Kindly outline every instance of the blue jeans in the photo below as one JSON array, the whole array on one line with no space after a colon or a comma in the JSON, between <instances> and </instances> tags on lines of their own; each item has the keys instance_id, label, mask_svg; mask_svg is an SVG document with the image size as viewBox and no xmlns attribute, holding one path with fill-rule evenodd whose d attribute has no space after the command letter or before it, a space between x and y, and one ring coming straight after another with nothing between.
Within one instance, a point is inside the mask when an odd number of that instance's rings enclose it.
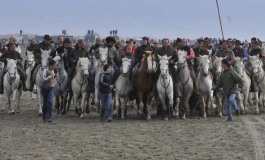
<instances>
[{"instance_id":1,"label":"blue jeans","mask_svg":"<svg viewBox=\"0 0 265 160\"><path fill-rule=\"evenodd\" d=\"M228 119L232 119L232 110L230 105L231 105L233 106L235 110L239 110L239 108L237 104L235 99L236 95L237 94L233 94L226 96L225 99L226 112L227 112Z\"/></svg>"},{"instance_id":2,"label":"blue jeans","mask_svg":"<svg viewBox=\"0 0 265 160\"><path fill-rule=\"evenodd\" d=\"M52 102L53 104L54 91L53 87L46 88L42 87L41 89L41 93L43 97L43 105L42 109L43 113L43 120L50 120L52 115L52 104L53 106Z\"/></svg>"},{"instance_id":3,"label":"blue jeans","mask_svg":"<svg viewBox=\"0 0 265 160\"><path fill-rule=\"evenodd\" d=\"M112 118L112 93L108 93L104 94L100 93L101 108L100 117L103 118L105 114L105 110L107 109L107 116L108 118Z\"/></svg>"}]
</instances>

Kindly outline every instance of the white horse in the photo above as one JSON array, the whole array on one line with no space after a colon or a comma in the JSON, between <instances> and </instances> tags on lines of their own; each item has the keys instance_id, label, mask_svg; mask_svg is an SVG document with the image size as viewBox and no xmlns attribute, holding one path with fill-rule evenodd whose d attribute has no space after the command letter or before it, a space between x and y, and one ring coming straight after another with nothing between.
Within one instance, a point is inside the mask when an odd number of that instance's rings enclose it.
<instances>
[{"instance_id":1,"label":"white horse","mask_svg":"<svg viewBox=\"0 0 265 160\"><path fill-rule=\"evenodd\" d=\"M247 105L248 107L248 100L251 83L251 80L249 76L248 76L246 72L244 63L243 62L244 59L239 57L235 57L235 62L234 69L244 80L244 85L241 91L237 93L239 101L240 109L241 107L241 111L244 115ZM243 98L242 96L241 94L243 94Z\"/></svg>"},{"instance_id":2,"label":"white horse","mask_svg":"<svg viewBox=\"0 0 265 160\"><path fill-rule=\"evenodd\" d=\"M64 52L60 57L56 51L56 55L53 59L56 61L57 67L56 67L58 75L55 79L55 85L54 90L56 99L55 100L55 105L57 109L57 115L65 114L66 113L67 95L67 90L69 87L69 81L68 76L65 69L64 65L64 61L62 57L64 56Z\"/></svg>"},{"instance_id":3,"label":"white horse","mask_svg":"<svg viewBox=\"0 0 265 160\"><path fill-rule=\"evenodd\" d=\"M4 85L4 92L6 96L6 98L8 102L8 113L13 114L15 113L15 109L18 113L20 110L19 106L20 104L20 99L22 92L22 86L20 86L20 77L17 71L17 64L16 66L17 61L12 59L8 60L7 61L7 73L5 74L3 83Z\"/></svg>"},{"instance_id":4,"label":"white horse","mask_svg":"<svg viewBox=\"0 0 265 160\"><path fill-rule=\"evenodd\" d=\"M176 96L175 104L177 106L175 107L176 111L176 116L179 116L179 111L180 109L181 118L185 119L188 112L188 101L190 98L193 91L193 83L188 66L186 60L187 52L182 50L178 50L178 56L177 69L176 80L175 85L177 90L174 92L178 93L180 92L182 93L182 97Z\"/></svg>"},{"instance_id":5,"label":"white horse","mask_svg":"<svg viewBox=\"0 0 265 160\"><path fill-rule=\"evenodd\" d=\"M223 114L224 107L224 103L223 103L225 98L223 90L223 88L220 88L220 89L216 91L215 95L216 109L215 113L220 116L224 115ZM222 59L225 59L221 57L215 57L215 59L213 63L213 67L215 72L214 75L215 73L216 82L217 82L220 76L223 69L222 68L221 64Z\"/></svg>"},{"instance_id":6,"label":"white horse","mask_svg":"<svg viewBox=\"0 0 265 160\"><path fill-rule=\"evenodd\" d=\"M41 50L41 66L38 70L36 75L36 79L35 81L38 97L39 114L40 116L42 115L42 111L43 99L41 92L41 88L43 81L43 73L44 69L47 69L48 67L48 59L50 55L51 50L46 51L45 49L45 51Z\"/></svg>"},{"instance_id":7,"label":"white horse","mask_svg":"<svg viewBox=\"0 0 265 160\"><path fill-rule=\"evenodd\" d=\"M76 73L74 77L71 82L72 89L73 93L73 101L76 108L76 112L81 118L84 117L84 107L86 104L84 103L87 103L87 97L88 91L87 91L89 79L89 69L88 69L91 64L90 60L87 58L79 58L79 60L76 67ZM81 96L81 102L79 101L80 99Z\"/></svg>"},{"instance_id":8,"label":"white horse","mask_svg":"<svg viewBox=\"0 0 265 160\"><path fill-rule=\"evenodd\" d=\"M206 106L209 110L209 105L212 100L213 90L212 92L213 82L212 78L209 74L210 60L210 56L206 55L202 55L204 56L200 56L200 60L199 71L197 79L198 92L202 101L203 107L203 117L206 118Z\"/></svg>"},{"instance_id":9,"label":"white horse","mask_svg":"<svg viewBox=\"0 0 265 160\"><path fill-rule=\"evenodd\" d=\"M117 79L115 83L115 89L116 89L115 93L115 97L116 105L115 103L116 108L114 112L114 115L116 115L119 113L119 109L121 109L121 119L124 119L125 117L125 113L126 105L128 101L130 88L131 88L131 85L129 77L131 66L131 59L126 58L122 58L122 65L121 72L122 72Z\"/></svg>"},{"instance_id":10,"label":"white horse","mask_svg":"<svg viewBox=\"0 0 265 160\"><path fill-rule=\"evenodd\" d=\"M27 57L26 72L27 77L26 82L26 87L29 88L30 88L31 81L30 80L31 72L35 64L35 61L33 52L27 51ZM31 95L31 99L35 99L35 95L32 91L30 94Z\"/></svg>"},{"instance_id":11,"label":"white horse","mask_svg":"<svg viewBox=\"0 0 265 160\"><path fill-rule=\"evenodd\" d=\"M163 116L164 120L168 120L170 110L173 109L173 102L174 94L173 81L171 76L169 72L169 62L168 62L171 57L163 56L159 56L158 54L160 68L160 72L161 72L156 85L159 96L159 98L163 108ZM168 97L168 108L166 105L166 101Z\"/></svg>"},{"instance_id":12,"label":"white horse","mask_svg":"<svg viewBox=\"0 0 265 160\"><path fill-rule=\"evenodd\" d=\"M255 56L249 56L249 62L253 73L254 79L254 85L258 88L259 92L263 92L260 94L260 98L258 95L258 92L255 92L255 98L256 104L255 102L256 112L254 113L258 114L259 112L259 105L262 106L262 102L264 104L265 99L264 95L265 91L265 73L262 67L263 66L263 62L259 59L259 55Z\"/></svg>"},{"instance_id":13,"label":"white horse","mask_svg":"<svg viewBox=\"0 0 265 160\"><path fill-rule=\"evenodd\" d=\"M98 113L100 109L99 96L99 88L98 83L99 85L99 80L100 74L104 72L103 69L103 67L106 63L107 65L108 50L107 46L106 48L100 47L99 50L99 58L96 63L95 65L96 70L95 83L95 90L94 101L97 107L97 111Z\"/></svg>"}]
</instances>

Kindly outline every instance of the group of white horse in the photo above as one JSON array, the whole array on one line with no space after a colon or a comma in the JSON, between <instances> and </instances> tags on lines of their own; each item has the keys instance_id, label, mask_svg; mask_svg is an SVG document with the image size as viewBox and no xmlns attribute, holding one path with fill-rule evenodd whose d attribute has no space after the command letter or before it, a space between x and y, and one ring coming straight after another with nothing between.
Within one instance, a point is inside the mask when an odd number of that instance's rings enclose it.
<instances>
[{"instance_id":1,"label":"group of white horse","mask_svg":"<svg viewBox=\"0 0 265 160\"><path fill-rule=\"evenodd\" d=\"M107 63L108 49L99 47L99 59L91 58L80 58L77 64L75 76L70 83L64 65L64 55L58 55L53 58L57 64L58 77L55 80L55 105L58 109L57 114L65 113L69 110L70 102L67 98L69 84L71 84L73 95L73 103L76 108L76 112L80 117L84 117L85 109L88 110L89 105L90 93L88 92L89 82L92 78L90 74L89 67L93 64L96 71L95 79L95 92L93 95L98 112L100 108L98 86L99 76L103 71L103 66ZM169 69L169 60L172 57L163 56L159 56L159 61L160 75L156 85L163 110L163 119L167 121L170 115L169 110L173 109L174 115L184 119L188 116L188 102L193 92L193 84L189 69L186 60L187 52L180 50L178 52L178 60L174 65L175 74L171 76ZM209 55L202 55L199 60L199 71L196 80L197 90L203 105L202 111L203 117L207 118L206 107L211 108L215 108L216 113L222 116L223 110L223 101L224 97L222 89L216 92L216 96L213 98L213 90L214 82L209 70L214 70L217 77L222 73L221 63L222 57L215 57L214 62ZM114 114L118 114L120 109L121 119L125 119L125 113L126 105L129 99L129 95L131 86L129 75L132 69L131 63L131 59L123 58L120 73L115 83L115 107ZM4 91L8 104L8 113L20 112L19 105L20 99L22 92L20 85L20 79L16 69L17 64L15 60L8 60L7 65L7 72L4 78ZM265 82L265 75L262 62L258 56L249 56L249 63L253 72L255 85L258 86L259 90L263 94L254 93L255 97L255 101L256 113L259 113L259 106L264 102ZM248 74L246 74L245 66L241 58L237 57L235 59L234 69L244 80L244 87L238 95L239 105L242 111L245 112L248 103L251 80ZM41 66L36 75L35 83L39 100L38 99L39 114L42 114L42 104L41 87L43 80L43 70L48 67L48 61L51 51L45 51L41 50ZM32 52L27 51L27 68L26 70L27 78L26 84L29 89L31 72L34 65L34 56ZM174 96L175 92L180 92L182 96ZM0 72L4 68L3 63L0 63ZM35 94L31 93L33 99ZM68 102L68 109L65 108Z\"/></svg>"}]
</instances>

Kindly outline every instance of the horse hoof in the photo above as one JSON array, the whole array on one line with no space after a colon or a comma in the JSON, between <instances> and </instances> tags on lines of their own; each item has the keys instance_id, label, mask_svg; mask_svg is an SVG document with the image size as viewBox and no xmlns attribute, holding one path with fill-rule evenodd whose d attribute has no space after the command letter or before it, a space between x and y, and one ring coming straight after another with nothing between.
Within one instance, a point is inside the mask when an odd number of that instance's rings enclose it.
<instances>
[{"instance_id":1,"label":"horse hoof","mask_svg":"<svg viewBox=\"0 0 265 160\"><path fill-rule=\"evenodd\" d=\"M80 118L84 118L84 114L81 114Z\"/></svg>"},{"instance_id":2,"label":"horse hoof","mask_svg":"<svg viewBox=\"0 0 265 160\"><path fill-rule=\"evenodd\" d=\"M92 100L91 105L95 105L95 102L93 101Z\"/></svg>"},{"instance_id":3,"label":"horse hoof","mask_svg":"<svg viewBox=\"0 0 265 160\"><path fill-rule=\"evenodd\" d=\"M164 118L164 121L168 121L168 118Z\"/></svg>"},{"instance_id":4,"label":"horse hoof","mask_svg":"<svg viewBox=\"0 0 265 160\"><path fill-rule=\"evenodd\" d=\"M148 122L149 121L151 120L151 116L149 114L147 117Z\"/></svg>"},{"instance_id":5,"label":"horse hoof","mask_svg":"<svg viewBox=\"0 0 265 160\"><path fill-rule=\"evenodd\" d=\"M90 112L89 108L88 110L87 108L86 113L89 114Z\"/></svg>"},{"instance_id":6,"label":"horse hoof","mask_svg":"<svg viewBox=\"0 0 265 160\"><path fill-rule=\"evenodd\" d=\"M38 116L42 116L43 114L44 113L40 112L39 111Z\"/></svg>"},{"instance_id":7,"label":"horse hoof","mask_svg":"<svg viewBox=\"0 0 265 160\"><path fill-rule=\"evenodd\" d=\"M20 113L21 111L22 110L17 110L16 113Z\"/></svg>"}]
</instances>

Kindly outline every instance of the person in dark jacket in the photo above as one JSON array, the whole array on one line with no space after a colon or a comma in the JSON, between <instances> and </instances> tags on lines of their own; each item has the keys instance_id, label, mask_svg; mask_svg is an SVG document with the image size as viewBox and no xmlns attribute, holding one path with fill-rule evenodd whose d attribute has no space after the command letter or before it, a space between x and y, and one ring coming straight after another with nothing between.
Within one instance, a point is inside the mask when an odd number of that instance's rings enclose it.
<instances>
[{"instance_id":1,"label":"person in dark jacket","mask_svg":"<svg viewBox=\"0 0 265 160\"><path fill-rule=\"evenodd\" d=\"M90 58L88 56L88 52L85 48L84 42L83 39L79 39L76 46L69 54L68 56L67 54L67 60L68 60L67 64L68 68L68 75L70 79L72 79L76 70L76 66L79 59L80 58L86 57Z\"/></svg>"},{"instance_id":2,"label":"person in dark jacket","mask_svg":"<svg viewBox=\"0 0 265 160\"><path fill-rule=\"evenodd\" d=\"M223 59L222 62L222 67L224 70L221 74L219 79L215 88L217 90L222 87L225 95L225 102L224 102L226 107L227 117L228 117L227 121L232 121L232 113L230 104L231 105L232 105L235 110L236 115L238 116L239 114L239 108L235 99L236 95L236 94L238 91L238 90L242 89L244 82L243 78L235 71L232 68L231 70L229 62L227 59Z\"/></svg>"},{"instance_id":3,"label":"person in dark jacket","mask_svg":"<svg viewBox=\"0 0 265 160\"><path fill-rule=\"evenodd\" d=\"M233 50L235 57L245 58L244 57L244 49L242 48L242 44L240 40L236 40L235 44L235 48L234 46Z\"/></svg>"},{"instance_id":4,"label":"person in dark jacket","mask_svg":"<svg viewBox=\"0 0 265 160\"><path fill-rule=\"evenodd\" d=\"M2 53L3 54L6 50L1 42L0 43L0 53Z\"/></svg>"},{"instance_id":5,"label":"person in dark jacket","mask_svg":"<svg viewBox=\"0 0 265 160\"><path fill-rule=\"evenodd\" d=\"M208 50L204 48L204 43L203 39L199 39L197 40L197 44L196 48L193 49L194 53L195 53L194 64L194 69L196 76L198 72L198 71L200 56L206 55L210 55L209 54Z\"/></svg>"},{"instance_id":6,"label":"person in dark jacket","mask_svg":"<svg viewBox=\"0 0 265 160\"><path fill-rule=\"evenodd\" d=\"M0 58L1 61L5 63L5 67L7 66L7 60L10 59L17 60L18 62L17 67L18 73L20 77L20 79L22 82L23 86L23 90L26 91L27 89L25 83L26 79L26 75L21 63L22 63L22 58L20 53L16 51L16 46L13 42L13 44L9 44L10 49L8 50L10 51L5 52ZM0 94L3 94L3 83L4 75L5 75L7 71L8 70L4 69L4 71L1 76L0 83Z\"/></svg>"},{"instance_id":7,"label":"person in dark jacket","mask_svg":"<svg viewBox=\"0 0 265 160\"><path fill-rule=\"evenodd\" d=\"M111 69L110 65L107 64L103 66L104 71L101 75L100 73L99 86L99 90L101 105L102 103L100 114L100 121L103 122L103 119L105 115L105 110L107 110L108 123L112 121L112 89L114 89L114 84L113 79L111 73Z\"/></svg>"},{"instance_id":8,"label":"person in dark jacket","mask_svg":"<svg viewBox=\"0 0 265 160\"><path fill-rule=\"evenodd\" d=\"M61 35L57 37L58 42L54 44L54 48L57 49L63 46L64 45L63 41L64 43L64 37Z\"/></svg>"}]
</instances>

